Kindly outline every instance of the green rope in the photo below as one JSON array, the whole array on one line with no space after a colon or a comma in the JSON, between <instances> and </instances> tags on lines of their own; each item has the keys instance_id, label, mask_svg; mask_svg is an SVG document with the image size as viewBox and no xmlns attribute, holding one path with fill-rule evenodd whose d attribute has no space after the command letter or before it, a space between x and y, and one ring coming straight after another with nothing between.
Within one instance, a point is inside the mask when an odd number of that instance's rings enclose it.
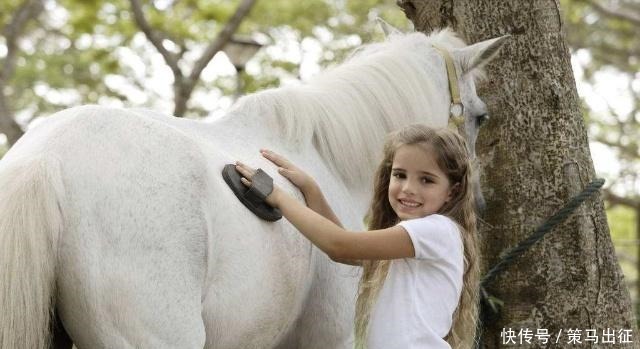
<instances>
[{"instance_id":1,"label":"green rope","mask_svg":"<svg viewBox=\"0 0 640 349\"><path fill-rule=\"evenodd\" d=\"M603 186L605 179L597 178L587 185L587 186L582 192L575 196L560 210L541 225L537 227L533 234L505 253L499 262L486 273L480 284L481 314L478 324L477 333L480 336L478 342L478 349L481 342L482 328L482 324L488 317L487 307L491 308L494 314L498 314L503 303L502 301L488 294L486 290L487 285L495 279L497 275L503 271L521 255L533 245L541 239L553 228L557 225L563 222L572 214L575 209Z\"/></svg>"}]
</instances>

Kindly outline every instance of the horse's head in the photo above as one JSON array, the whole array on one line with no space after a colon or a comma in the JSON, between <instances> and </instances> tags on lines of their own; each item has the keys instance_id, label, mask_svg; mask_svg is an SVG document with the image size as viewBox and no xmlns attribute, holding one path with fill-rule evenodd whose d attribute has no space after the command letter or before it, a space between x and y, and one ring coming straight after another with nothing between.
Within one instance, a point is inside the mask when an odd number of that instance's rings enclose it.
<instances>
[{"instance_id":1,"label":"horse's head","mask_svg":"<svg viewBox=\"0 0 640 349\"><path fill-rule=\"evenodd\" d=\"M483 41L466 47L451 31L443 30L427 38L431 43L428 48L436 51L441 58L443 69L442 74L446 74L449 94L446 103L450 103L449 114L449 124L457 128L459 133L465 137L471 159L476 169L472 183L476 200L476 205L479 211L485 210L485 203L480 184L480 178L476 164L476 158L475 145L480 128L489 117L487 107L477 94L475 86L475 78L482 75L480 68L494 58L507 39L509 35ZM378 20L386 36L387 35L402 35L400 31L384 21Z\"/></svg>"},{"instance_id":2,"label":"horse's head","mask_svg":"<svg viewBox=\"0 0 640 349\"><path fill-rule=\"evenodd\" d=\"M504 36L487 40L459 49L453 49L451 54L456 70L460 72L457 80L459 91L459 105L456 105L453 98L450 113L450 121L466 139L470 156L475 168L472 184L476 200L476 206L480 213L485 210L486 204L481 189L479 171L476 159L475 145L480 128L489 117L487 106L479 97L476 92L474 76L479 74L473 74L494 57L509 36ZM454 81L450 80L450 85L455 85ZM448 72L451 74L455 76L454 72Z\"/></svg>"},{"instance_id":3,"label":"horse's head","mask_svg":"<svg viewBox=\"0 0 640 349\"><path fill-rule=\"evenodd\" d=\"M450 112L451 96L449 85L455 85L459 91L462 115L457 118L461 134L465 135L471 156L475 160L475 143L480 125L487 117L487 109L475 92L474 77L480 67L492 58L504 41L503 37L467 46L451 31L446 29L427 35L420 33L403 34L387 25L390 38L384 42L366 44L356 49L346 62L334 67L302 84L264 91L240 99L230 113L254 117L256 123L268 127L263 132L274 132L283 143L297 149L311 147L319 153L323 160L354 193L369 193L373 171L380 160L379 156L386 134L412 123L422 123L435 127L446 127ZM449 83L442 53L434 48L434 44L444 49L451 58L455 84ZM472 182L477 200L477 207L481 209L484 205L478 178Z\"/></svg>"}]
</instances>

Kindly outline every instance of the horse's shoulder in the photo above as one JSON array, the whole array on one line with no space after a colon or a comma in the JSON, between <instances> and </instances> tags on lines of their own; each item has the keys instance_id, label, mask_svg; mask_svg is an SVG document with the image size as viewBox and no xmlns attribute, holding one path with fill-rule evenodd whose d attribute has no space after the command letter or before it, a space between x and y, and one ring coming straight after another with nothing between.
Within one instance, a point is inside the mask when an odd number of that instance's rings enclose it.
<instances>
[{"instance_id":1,"label":"horse's shoulder","mask_svg":"<svg viewBox=\"0 0 640 349\"><path fill-rule=\"evenodd\" d=\"M175 117L171 115L165 114L156 110L144 108L128 108L127 111L143 118L153 119L158 121L165 122L169 120L175 119Z\"/></svg>"}]
</instances>

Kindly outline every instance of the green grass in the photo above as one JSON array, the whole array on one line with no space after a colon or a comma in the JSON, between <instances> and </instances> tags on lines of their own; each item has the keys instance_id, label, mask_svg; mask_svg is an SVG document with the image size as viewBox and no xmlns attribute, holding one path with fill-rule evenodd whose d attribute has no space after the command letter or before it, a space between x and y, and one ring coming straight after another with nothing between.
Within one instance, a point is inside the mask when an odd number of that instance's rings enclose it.
<instances>
[{"instance_id":1,"label":"green grass","mask_svg":"<svg viewBox=\"0 0 640 349\"><path fill-rule=\"evenodd\" d=\"M608 222L612 239L618 260L625 278L625 282L629 287L632 302L635 306L637 318L640 326L640 301L636 285L638 278L638 259L639 237L637 236L636 217L633 209L622 206L611 207L606 210Z\"/></svg>"}]
</instances>

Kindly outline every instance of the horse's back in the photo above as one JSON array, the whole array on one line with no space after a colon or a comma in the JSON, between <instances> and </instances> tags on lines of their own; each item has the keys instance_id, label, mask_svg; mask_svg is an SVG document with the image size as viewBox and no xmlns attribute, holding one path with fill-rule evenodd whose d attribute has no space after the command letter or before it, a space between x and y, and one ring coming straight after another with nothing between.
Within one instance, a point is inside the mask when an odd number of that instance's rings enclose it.
<instances>
[{"instance_id":1,"label":"horse's back","mask_svg":"<svg viewBox=\"0 0 640 349\"><path fill-rule=\"evenodd\" d=\"M57 308L67 330L78 347L203 347L205 338L204 326L201 317L201 302L205 273L206 244L208 225L203 212L206 199L201 190L207 179L206 163L198 145L185 135L157 121L119 109L85 106L60 112L26 133L8 154L6 161L17 161L32 154L42 153L60 160L65 197L59 202L65 225L58 241L57 281Z\"/></svg>"}]
</instances>

